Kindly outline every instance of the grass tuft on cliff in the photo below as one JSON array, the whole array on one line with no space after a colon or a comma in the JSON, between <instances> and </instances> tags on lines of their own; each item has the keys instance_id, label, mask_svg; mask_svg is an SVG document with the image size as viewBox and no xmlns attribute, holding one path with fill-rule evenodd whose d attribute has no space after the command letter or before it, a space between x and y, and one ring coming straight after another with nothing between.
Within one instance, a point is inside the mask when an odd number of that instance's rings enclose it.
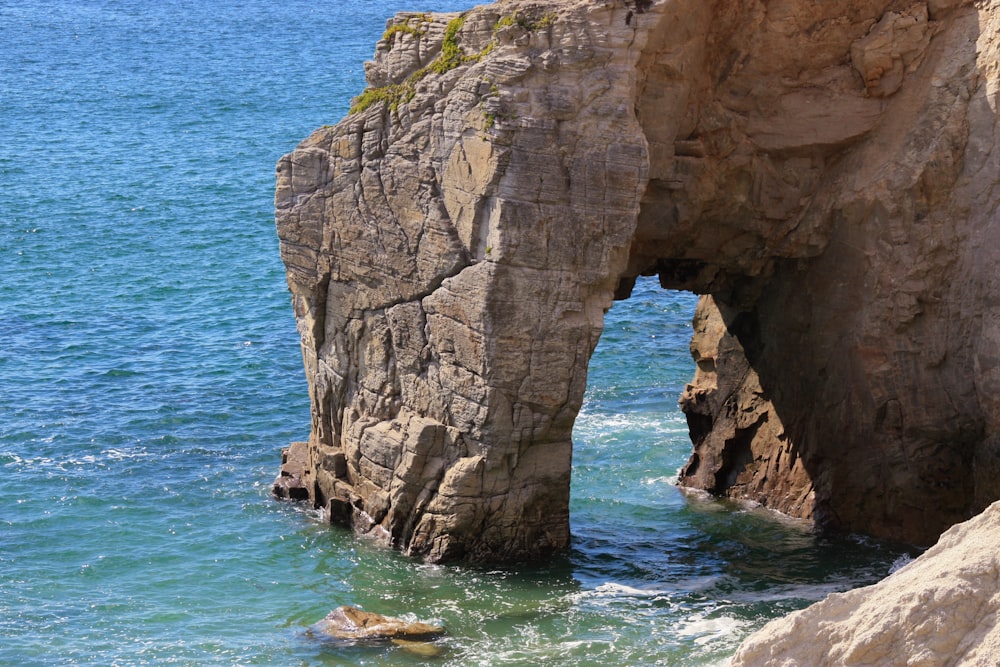
<instances>
[{"instance_id":1,"label":"grass tuft on cliff","mask_svg":"<svg viewBox=\"0 0 1000 667\"><path fill-rule=\"evenodd\" d=\"M547 28L555 21L555 15L548 13L536 18L532 18L518 12L500 18L494 28L494 37L483 50L475 54L464 54L459 43L459 34L465 22L466 14L459 15L447 24L439 55L429 64L413 73L403 82L375 88L368 88L352 100L349 114L360 113L379 103L386 103L391 111L396 112L400 105L408 103L416 95L416 84L430 73L443 74L464 64L479 61L497 45L496 34L505 27L517 25L532 31ZM386 48L390 50L396 33L414 34L418 39L427 33L426 26L432 19L426 14L421 14L389 27L382 37L387 43Z\"/></svg>"},{"instance_id":2,"label":"grass tuft on cliff","mask_svg":"<svg viewBox=\"0 0 1000 667\"><path fill-rule=\"evenodd\" d=\"M406 18L402 23L397 23L390 26L383 34L382 38L386 43L386 47L387 51L391 51L397 34L407 34L415 36L418 39L427 33L426 27L432 20L429 15L422 13L415 16Z\"/></svg>"}]
</instances>

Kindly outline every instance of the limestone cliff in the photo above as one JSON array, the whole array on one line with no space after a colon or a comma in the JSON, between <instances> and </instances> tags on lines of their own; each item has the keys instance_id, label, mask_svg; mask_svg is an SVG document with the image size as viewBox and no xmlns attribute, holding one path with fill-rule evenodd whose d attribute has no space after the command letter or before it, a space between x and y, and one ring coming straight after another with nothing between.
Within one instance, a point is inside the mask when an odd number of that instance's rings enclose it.
<instances>
[{"instance_id":1,"label":"limestone cliff","mask_svg":"<svg viewBox=\"0 0 1000 667\"><path fill-rule=\"evenodd\" d=\"M948 530L934 547L878 584L832 595L806 609L773 621L743 642L729 667L889 667L910 666L989 667L997 664L1000 653L1000 626L996 623L1000 607L1000 560L995 546L1000 542L1000 504L995 504L973 519Z\"/></svg>"},{"instance_id":2,"label":"limestone cliff","mask_svg":"<svg viewBox=\"0 0 1000 667\"><path fill-rule=\"evenodd\" d=\"M331 517L426 559L517 559L541 556L567 544L572 425L582 400L588 361L613 298L626 298L636 275L658 274L663 286L703 293L695 324L696 376L682 398L695 446L681 482L844 528L923 543L1000 496L1000 312L998 204L998 2L851 0L632 0L528 2L517 0L450 15L403 14L392 19L366 72L369 85L340 124L318 130L278 164L276 220L302 343L314 421L296 471L306 494Z\"/></svg>"}]
</instances>

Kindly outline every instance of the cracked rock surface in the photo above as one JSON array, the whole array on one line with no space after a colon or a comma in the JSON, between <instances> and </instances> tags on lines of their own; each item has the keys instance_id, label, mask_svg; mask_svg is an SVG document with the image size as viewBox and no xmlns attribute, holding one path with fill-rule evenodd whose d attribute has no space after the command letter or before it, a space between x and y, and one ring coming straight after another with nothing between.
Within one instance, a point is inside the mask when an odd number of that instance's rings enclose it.
<instances>
[{"instance_id":1,"label":"cracked rock surface","mask_svg":"<svg viewBox=\"0 0 1000 667\"><path fill-rule=\"evenodd\" d=\"M522 560L544 556L567 545L572 425L582 402L588 362L613 299L627 297L636 276L657 274L665 287L701 293L692 348L698 371L681 399L695 446L680 483L842 528L924 544L1000 497L1000 200L998 4L990 1L788 0L566 0L539 2L512 0L449 15L401 14L393 19L366 70L369 85L340 124L318 130L277 164L276 222L298 325L312 406L312 426L301 464L289 473L328 516L424 560Z\"/></svg>"}]
</instances>

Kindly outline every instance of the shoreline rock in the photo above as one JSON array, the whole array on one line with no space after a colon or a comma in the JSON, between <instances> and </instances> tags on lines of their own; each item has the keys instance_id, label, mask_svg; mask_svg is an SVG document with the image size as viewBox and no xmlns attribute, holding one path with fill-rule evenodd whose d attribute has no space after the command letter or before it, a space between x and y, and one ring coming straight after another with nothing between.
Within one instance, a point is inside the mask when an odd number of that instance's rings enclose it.
<instances>
[{"instance_id":1,"label":"shoreline rock","mask_svg":"<svg viewBox=\"0 0 1000 667\"><path fill-rule=\"evenodd\" d=\"M308 443L304 442L293 442L290 446L282 450L282 458L280 471L272 486L272 495L278 499L300 501L309 499L311 473L309 466Z\"/></svg>"},{"instance_id":2,"label":"shoreline rock","mask_svg":"<svg viewBox=\"0 0 1000 667\"><path fill-rule=\"evenodd\" d=\"M807 608L771 622L742 642L729 667L853 667L894 667L902 665L945 665L959 667L995 665L1000 654L1000 626L997 622L1000 605L1000 503L993 504L979 516L946 530L936 545L882 581L871 586L835 594Z\"/></svg>"}]
</instances>

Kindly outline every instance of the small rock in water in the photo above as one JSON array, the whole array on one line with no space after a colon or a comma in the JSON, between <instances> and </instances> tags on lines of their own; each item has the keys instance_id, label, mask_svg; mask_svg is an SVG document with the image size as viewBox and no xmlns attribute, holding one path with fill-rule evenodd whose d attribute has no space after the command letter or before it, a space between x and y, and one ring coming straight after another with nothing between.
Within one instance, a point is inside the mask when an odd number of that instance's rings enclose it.
<instances>
[{"instance_id":1,"label":"small rock in water","mask_svg":"<svg viewBox=\"0 0 1000 667\"><path fill-rule=\"evenodd\" d=\"M309 461L308 446L307 442L293 442L289 447L282 450L282 463L279 475L275 480L272 489L272 493L277 499L298 500L307 500L309 496L308 488L304 480L307 476L306 472Z\"/></svg>"},{"instance_id":2,"label":"small rock in water","mask_svg":"<svg viewBox=\"0 0 1000 667\"><path fill-rule=\"evenodd\" d=\"M340 640L363 640L368 641L391 640L395 643L402 641L412 644L424 642L440 637L445 631L443 627L420 622L413 622L364 611L350 606L341 606L331 612L322 620L314 625L315 632Z\"/></svg>"}]
</instances>

